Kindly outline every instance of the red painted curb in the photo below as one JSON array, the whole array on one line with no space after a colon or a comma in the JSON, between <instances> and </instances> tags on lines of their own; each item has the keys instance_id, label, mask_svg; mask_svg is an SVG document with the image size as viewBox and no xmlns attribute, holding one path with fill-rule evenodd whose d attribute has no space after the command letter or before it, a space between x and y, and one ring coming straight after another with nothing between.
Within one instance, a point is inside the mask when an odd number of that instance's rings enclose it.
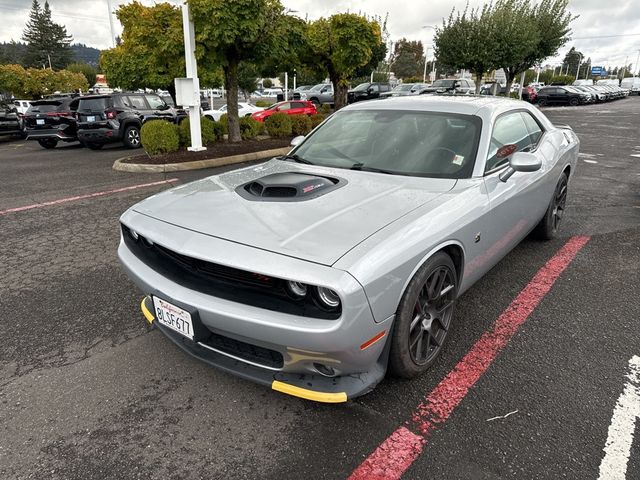
<instances>
[{"instance_id":1,"label":"red painted curb","mask_svg":"<svg viewBox=\"0 0 640 480\"><path fill-rule=\"evenodd\" d=\"M550 290L558 278L588 241L590 237L578 236L571 238L536 274L499 317L490 330L486 331L454 368L425 398L414 411L410 420L395 431L362 462L350 476L348 480L384 480L399 479L421 453L430 436L438 426L446 421L471 388L486 371L501 351Z\"/></svg>"}]
</instances>

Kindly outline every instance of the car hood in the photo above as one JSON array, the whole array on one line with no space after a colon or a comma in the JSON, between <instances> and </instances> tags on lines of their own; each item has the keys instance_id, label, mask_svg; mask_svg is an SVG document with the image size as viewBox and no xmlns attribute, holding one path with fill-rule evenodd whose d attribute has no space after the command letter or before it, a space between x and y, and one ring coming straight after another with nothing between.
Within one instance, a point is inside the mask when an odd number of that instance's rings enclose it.
<instances>
[{"instance_id":1,"label":"car hood","mask_svg":"<svg viewBox=\"0 0 640 480\"><path fill-rule=\"evenodd\" d=\"M174 188L151 197L134 206L134 211L167 223L207 235L281 254L331 266L348 251L373 234L414 209L434 200L455 186L456 180L404 176L303 165L275 159L264 164L221 174ZM337 177L346 181L344 185L314 198L294 201L257 201L244 198L235 191L237 187L270 174L296 172Z\"/></svg>"}]
</instances>

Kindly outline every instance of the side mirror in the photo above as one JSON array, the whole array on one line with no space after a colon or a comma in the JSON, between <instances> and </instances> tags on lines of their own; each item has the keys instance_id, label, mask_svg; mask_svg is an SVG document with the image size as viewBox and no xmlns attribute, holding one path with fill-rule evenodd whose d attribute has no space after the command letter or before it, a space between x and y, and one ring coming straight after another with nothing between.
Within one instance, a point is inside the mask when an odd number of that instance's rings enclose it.
<instances>
[{"instance_id":1,"label":"side mirror","mask_svg":"<svg viewBox=\"0 0 640 480\"><path fill-rule=\"evenodd\" d=\"M498 176L502 182L506 182L515 172L534 172L539 170L542 166L541 160L534 154L526 152L515 152L509 162L509 167Z\"/></svg>"},{"instance_id":2,"label":"side mirror","mask_svg":"<svg viewBox=\"0 0 640 480\"><path fill-rule=\"evenodd\" d=\"M303 135L302 135L294 137L291 141L290 144L291 147L295 147L299 145L305 138L305 136Z\"/></svg>"}]
</instances>

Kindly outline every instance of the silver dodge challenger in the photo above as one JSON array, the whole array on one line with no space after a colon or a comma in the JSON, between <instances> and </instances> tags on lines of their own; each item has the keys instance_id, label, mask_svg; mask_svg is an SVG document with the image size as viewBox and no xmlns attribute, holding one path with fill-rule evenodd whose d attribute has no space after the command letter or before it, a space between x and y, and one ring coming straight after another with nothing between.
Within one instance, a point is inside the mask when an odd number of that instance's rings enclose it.
<instances>
[{"instance_id":1,"label":"silver dodge challenger","mask_svg":"<svg viewBox=\"0 0 640 480\"><path fill-rule=\"evenodd\" d=\"M289 154L264 163L216 175L162 192L134 205L122 215L119 257L127 273L146 295L140 305L145 318L186 352L222 370L269 386L274 390L319 402L343 402L372 390L388 372L407 379L421 374L435 362L455 324L454 307L457 299L530 233L544 240L555 236L565 211L568 186L576 167L580 140L568 126L554 126L537 108L520 101L487 97L438 96L394 98L357 103L340 110L304 138L294 138Z\"/></svg>"}]
</instances>

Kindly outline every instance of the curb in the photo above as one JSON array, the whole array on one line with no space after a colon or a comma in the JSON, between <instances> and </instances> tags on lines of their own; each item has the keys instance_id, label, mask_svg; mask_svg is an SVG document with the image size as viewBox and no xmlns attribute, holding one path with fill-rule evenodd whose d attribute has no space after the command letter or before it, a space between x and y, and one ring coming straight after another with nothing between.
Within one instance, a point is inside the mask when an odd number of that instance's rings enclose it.
<instances>
[{"instance_id":1,"label":"curb","mask_svg":"<svg viewBox=\"0 0 640 480\"><path fill-rule=\"evenodd\" d=\"M199 160L181 163L163 164L134 164L124 163L122 161L130 157L124 157L116 160L112 167L114 170L134 173L159 173L203 169L217 167L233 164L264 159L286 154L290 151L291 147L283 147L283 148L267 150L212 159Z\"/></svg>"}]
</instances>

